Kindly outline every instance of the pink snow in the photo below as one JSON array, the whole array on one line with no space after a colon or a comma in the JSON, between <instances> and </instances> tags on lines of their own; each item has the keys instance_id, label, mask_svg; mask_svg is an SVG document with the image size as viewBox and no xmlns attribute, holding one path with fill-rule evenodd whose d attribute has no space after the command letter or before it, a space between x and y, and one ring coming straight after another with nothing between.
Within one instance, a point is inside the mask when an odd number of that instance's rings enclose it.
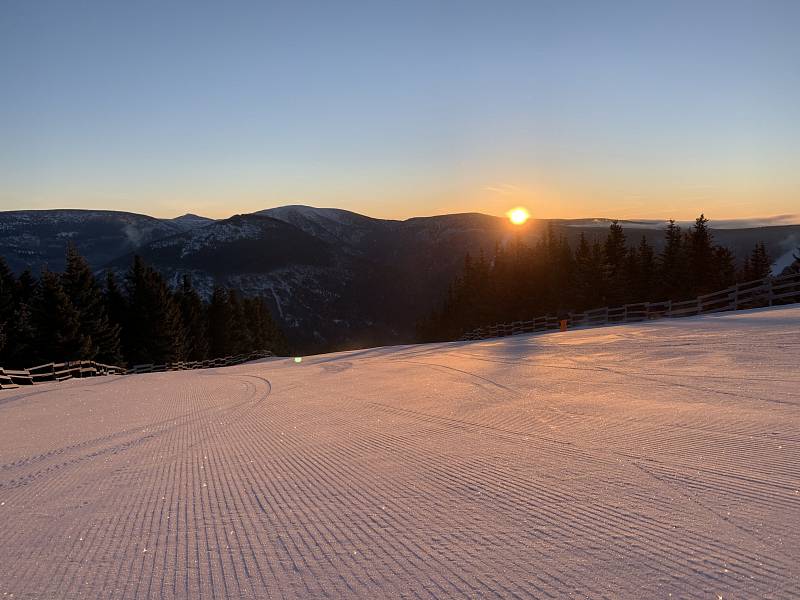
<instances>
[{"instance_id":1,"label":"pink snow","mask_svg":"<svg viewBox=\"0 0 800 600\"><path fill-rule=\"evenodd\" d=\"M800 306L487 341L392 347L293 359L275 359L217 370L87 379L0 392L0 598L434 598L497 597L522 598L796 598L800 584Z\"/></svg>"}]
</instances>

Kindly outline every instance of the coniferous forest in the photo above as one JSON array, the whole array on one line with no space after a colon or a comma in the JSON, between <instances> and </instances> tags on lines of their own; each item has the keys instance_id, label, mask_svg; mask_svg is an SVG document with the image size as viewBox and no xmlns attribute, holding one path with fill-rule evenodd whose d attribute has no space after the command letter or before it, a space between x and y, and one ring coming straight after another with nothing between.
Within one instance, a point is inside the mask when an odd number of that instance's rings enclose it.
<instances>
[{"instance_id":1,"label":"coniferous forest","mask_svg":"<svg viewBox=\"0 0 800 600\"><path fill-rule=\"evenodd\" d=\"M441 305L418 324L418 336L421 341L440 341L458 339L464 332L487 325L529 319L547 314L558 314L637 302L688 299L725 288L739 281L755 280L769 276L771 260L763 243L758 243L739 269L732 251L715 243L706 217L701 214L687 231L671 220L665 229L663 247L658 254L643 236L640 240L629 240L621 224L614 220L605 235L589 239L582 234L575 248L571 247L564 236L557 235L551 223L548 233L532 246L517 239L504 246L497 244L492 255L465 256L462 272L450 286Z\"/></svg>"},{"instance_id":2,"label":"coniferous forest","mask_svg":"<svg viewBox=\"0 0 800 600\"><path fill-rule=\"evenodd\" d=\"M203 360L268 349L280 355L288 352L286 339L272 318L264 300L217 286L205 302L187 276L171 287L161 274L136 255L124 277L108 271L99 281L74 246L67 247L64 272L43 271L37 278L29 269L16 276L0 256L0 367L23 368L50 362L84 359L119 365ZM731 250L716 244L703 214L685 231L672 220L665 229L663 244L658 252L644 239L629 239L620 223L614 220L606 232L590 239L583 233L573 246L553 226L532 246L519 238L495 247L492 255L465 256L461 273L450 285L442 302L417 326L418 341L451 340L476 327L636 302L687 299L728 287L736 282L760 279L770 274L771 259L763 243L758 243L738 267Z\"/></svg>"},{"instance_id":3,"label":"coniferous forest","mask_svg":"<svg viewBox=\"0 0 800 600\"><path fill-rule=\"evenodd\" d=\"M16 278L0 256L0 366L8 368L25 368L44 363L77 360L95 360L106 364L125 365L201 360L229 356L259 350L270 350L278 355L288 353L286 340L273 320L263 299L242 296L234 290L216 287L209 302L204 302L186 275L177 289L171 289L163 277L136 256L129 270L121 280L108 271L103 282L98 281L86 261L73 246L68 246L65 270L61 274L44 270L38 279L27 269Z\"/></svg>"}]
</instances>

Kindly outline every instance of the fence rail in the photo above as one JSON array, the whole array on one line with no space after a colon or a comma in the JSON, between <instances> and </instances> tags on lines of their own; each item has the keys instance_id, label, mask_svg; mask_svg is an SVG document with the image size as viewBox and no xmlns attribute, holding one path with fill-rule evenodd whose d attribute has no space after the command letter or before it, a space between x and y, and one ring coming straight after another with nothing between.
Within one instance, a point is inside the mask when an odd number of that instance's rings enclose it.
<instances>
[{"instance_id":1,"label":"fence rail","mask_svg":"<svg viewBox=\"0 0 800 600\"><path fill-rule=\"evenodd\" d=\"M800 273L792 274L740 283L720 291L709 293L690 300L634 303L616 307L602 307L578 313L570 312L563 318L549 315L537 317L527 321L518 321L478 328L463 335L460 340L478 340L530 333L541 333L560 329L562 319L567 328L590 327L621 323L638 322L663 318L677 318L704 314L795 303L800 302Z\"/></svg>"},{"instance_id":2,"label":"fence rail","mask_svg":"<svg viewBox=\"0 0 800 600\"><path fill-rule=\"evenodd\" d=\"M254 351L254 352L221 358L211 359L200 361L185 361L163 364L141 364L130 367L127 371L128 374L135 374L198 369L212 368L237 365L248 361L271 357L275 355L270 351Z\"/></svg>"},{"instance_id":3,"label":"fence rail","mask_svg":"<svg viewBox=\"0 0 800 600\"><path fill-rule=\"evenodd\" d=\"M13 370L0 368L0 389L9 389L49 382L59 382L74 378L80 378L111 375L120 375L210 368L237 365L248 361L275 356L272 352L265 350L221 358L199 361L186 361L156 365L150 364L136 365L128 369L117 366L86 360L57 363L48 363L21 370Z\"/></svg>"}]
</instances>

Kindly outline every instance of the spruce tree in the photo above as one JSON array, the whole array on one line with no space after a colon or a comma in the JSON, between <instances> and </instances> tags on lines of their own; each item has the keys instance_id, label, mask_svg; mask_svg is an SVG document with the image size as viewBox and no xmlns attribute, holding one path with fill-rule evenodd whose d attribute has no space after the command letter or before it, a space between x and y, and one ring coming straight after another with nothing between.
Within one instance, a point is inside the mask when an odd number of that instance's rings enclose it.
<instances>
[{"instance_id":1,"label":"spruce tree","mask_svg":"<svg viewBox=\"0 0 800 600\"><path fill-rule=\"evenodd\" d=\"M728 248L720 246L714 246L712 256L712 271L710 277L709 291L719 291L729 287L736 283L736 271L735 258L733 254Z\"/></svg>"},{"instance_id":2,"label":"spruce tree","mask_svg":"<svg viewBox=\"0 0 800 600\"><path fill-rule=\"evenodd\" d=\"M252 351L268 349L270 345L270 333L266 318L264 302L261 298L244 298L242 301L242 307L245 323L248 330L248 335L250 342L250 350Z\"/></svg>"},{"instance_id":3,"label":"spruce tree","mask_svg":"<svg viewBox=\"0 0 800 600\"><path fill-rule=\"evenodd\" d=\"M118 282L116 275L111 271L106 271L105 286L103 290L103 299L107 316L110 324L120 329L120 339L122 340L125 334L128 309L128 302Z\"/></svg>"},{"instance_id":4,"label":"spruce tree","mask_svg":"<svg viewBox=\"0 0 800 600\"><path fill-rule=\"evenodd\" d=\"M125 358L131 364L154 363L158 364L174 362L181 359L183 350L182 327L179 310L163 278L157 271L145 265L139 256L135 256L133 264L126 277L128 293L128 314L123 342Z\"/></svg>"},{"instance_id":5,"label":"spruce tree","mask_svg":"<svg viewBox=\"0 0 800 600\"><path fill-rule=\"evenodd\" d=\"M592 249L587 240L583 232L581 232L577 249L575 253L575 301L576 307L580 310L585 310L593 308L595 304L599 304L597 300L599 290L594 287L595 271L597 267L594 260Z\"/></svg>"},{"instance_id":6,"label":"spruce tree","mask_svg":"<svg viewBox=\"0 0 800 600\"><path fill-rule=\"evenodd\" d=\"M637 248L630 246L627 251L624 263L623 272L626 294L622 301L628 303L640 301L640 294L641 268Z\"/></svg>"},{"instance_id":7,"label":"spruce tree","mask_svg":"<svg viewBox=\"0 0 800 600\"><path fill-rule=\"evenodd\" d=\"M35 366L40 354L37 347L37 335L33 319L32 306L37 291L38 283L28 268L20 274L17 281L14 312L9 327L9 339L14 341L8 349L7 365L22 368Z\"/></svg>"},{"instance_id":8,"label":"spruce tree","mask_svg":"<svg viewBox=\"0 0 800 600\"><path fill-rule=\"evenodd\" d=\"M32 302L31 318L35 332L35 363L72 361L90 358L92 351L91 342L81 329L80 314L65 291L58 275L44 270Z\"/></svg>"},{"instance_id":9,"label":"spruce tree","mask_svg":"<svg viewBox=\"0 0 800 600\"><path fill-rule=\"evenodd\" d=\"M86 261L78 252L73 244L69 244L66 253L66 266L61 278L64 289L78 313L82 330L89 340L91 347L89 358L112 364L121 363L120 342L120 327L109 322L103 295Z\"/></svg>"},{"instance_id":10,"label":"spruce tree","mask_svg":"<svg viewBox=\"0 0 800 600\"><path fill-rule=\"evenodd\" d=\"M758 242L753 249L751 253L746 259L743 277L744 281L749 281L767 278L771 273L771 260L766 250L764 242Z\"/></svg>"},{"instance_id":11,"label":"spruce tree","mask_svg":"<svg viewBox=\"0 0 800 600\"><path fill-rule=\"evenodd\" d=\"M442 301L418 326L421 338L427 341L454 339L475 328L557 313L567 308L584 310L633 302L664 300L681 300L703 291L717 291L730 286L734 280L733 256L728 249L713 244L706 218L702 215L686 236L672 219L665 230L665 244L658 257L644 235L637 246L628 249L620 222L613 221L604 243L598 240L590 245L585 235L581 235L574 255L563 237L558 237L552 224L532 248L518 239L506 246L497 244L493 260L480 268L470 256L465 257L462 271L450 284ZM568 285L559 282L559 277L569 273ZM489 307L485 313L480 308Z\"/></svg>"},{"instance_id":12,"label":"spruce tree","mask_svg":"<svg viewBox=\"0 0 800 600\"><path fill-rule=\"evenodd\" d=\"M590 303L589 308L600 308L608 304L608 293L609 283L606 269L604 267L604 263L605 259L603 246L598 238L592 245L592 262L594 274L592 278L591 287L596 290L595 302Z\"/></svg>"},{"instance_id":13,"label":"spruce tree","mask_svg":"<svg viewBox=\"0 0 800 600\"><path fill-rule=\"evenodd\" d=\"M227 350L229 355L235 355L247 352L251 350L253 346L253 341L251 333L245 320L245 315L242 301L235 289L230 289L228 292L228 303L230 315L230 320L229 345Z\"/></svg>"},{"instance_id":14,"label":"spruce tree","mask_svg":"<svg viewBox=\"0 0 800 600\"><path fill-rule=\"evenodd\" d=\"M622 227L617 220L613 220L610 226L607 238L604 247L605 267L608 285L607 292L607 298L609 305L615 306L623 303L627 297L627 283L624 271L624 264L627 253L626 238Z\"/></svg>"},{"instance_id":15,"label":"spruce tree","mask_svg":"<svg viewBox=\"0 0 800 600\"><path fill-rule=\"evenodd\" d=\"M16 300L17 283L14 276L3 257L0 257L0 366L8 366L8 350L12 347L11 336L12 323Z\"/></svg>"},{"instance_id":16,"label":"spruce tree","mask_svg":"<svg viewBox=\"0 0 800 600\"><path fill-rule=\"evenodd\" d=\"M182 279L181 285L175 293L175 298L180 310L185 342L184 353L186 360L196 361L208 359L208 341L205 309L199 295L192 285L190 276L186 273Z\"/></svg>"},{"instance_id":17,"label":"spruce tree","mask_svg":"<svg viewBox=\"0 0 800 600\"><path fill-rule=\"evenodd\" d=\"M242 302L246 324L250 332L252 346L249 350L268 350L278 355L286 354L287 350L286 341L282 333L273 320L266 302L263 298L245 298Z\"/></svg>"},{"instance_id":18,"label":"spruce tree","mask_svg":"<svg viewBox=\"0 0 800 600\"><path fill-rule=\"evenodd\" d=\"M656 264L654 251L647 241L646 237L642 236L638 249L639 277L636 287L636 302L645 302L655 300L656 268Z\"/></svg>"},{"instance_id":19,"label":"spruce tree","mask_svg":"<svg viewBox=\"0 0 800 600\"><path fill-rule=\"evenodd\" d=\"M715 286L713 274L715 254L712 234L707 224L709 220L702 214L696 219L692 230L688 233L687 246L688 267L687 277L689 285L689 296L696 296L713 291Z\"/></svg>"},{"instance_id":20,"label":"spruce tree","mask_svg":"<svg viewBox=\"0 0 800 600\"><path fill-rule=\"evenodd\" d=\"M208 318L208 331L209 353L211 358L218 358L226 356L230 347L229 336L231 325L231 319L228 301L228 292L222 287L218 285L214 287L207 312Z\"/></svg>"},{"instance_id":21,"label":"spruce tree","mask_svg":"<svg viewBox=\"0 0 800 600\"><path fill-rule=\"evenodd\" d=\"M29 269L25 269L19 276L17 283L17 297L15 301L30 304L35 294L38 282Z\"/></svg>"},{"instance_id":22,"label":"spruce tree","mask_svg":"<svg viewBox=\"0 0 800 600\"><path fill-rule=\"evenodd\" d=\"M660 286L660 298L666 300L679 300L684 299L688 287L685 280L686 255L682 230L674 220L669 220L665 233L664 247L658 257L657 264L657 276Z\"/></svg>"}]
</instances>

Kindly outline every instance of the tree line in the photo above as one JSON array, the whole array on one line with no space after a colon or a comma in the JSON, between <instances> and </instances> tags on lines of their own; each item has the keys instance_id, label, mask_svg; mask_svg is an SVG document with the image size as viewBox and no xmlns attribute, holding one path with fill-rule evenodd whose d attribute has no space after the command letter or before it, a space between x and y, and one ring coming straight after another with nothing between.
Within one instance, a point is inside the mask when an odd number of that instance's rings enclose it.
<instances>
[{"instance_id":1,"label":"tree line","mask_svg":"<svg viewBox=\"0 0 800 600\"><path fill-rule=\"evenodd\" d=\"M61 274L44 269L37 279L28 269L16 277L0 256L0 366L8 368L25 368L49 362L88 360L117 365L204 360L268 349L278 354L287 354L286 340L274 321L264 300L256 297L244 297L234 290L216 286L208 303L204 302L193 286L189 276L184 276L177 289L171 289L161 274L136 255L123 280L109 270L101 284L84 259L71 244L66 250L66 266Z\"/></svg>"},{"instance_id":2,"label":"tree line","mask_svg":"<svg viewBox=\"0 0 800 600\"><path fill-rule=\"evenodd\" d=\"M617 221L612 221L604 239L589 240L582 232L576 248L571 247L565 236L557 234L551 223L545 235L534 246L517 239L506 245L496 245L493 256L488 260L482 251L478 258L466 255L461 273L449 287L442 303L427 317L418 323L417 330L420 341L455 340L467 331L494 323L526 320L545 314L558 314L637 302L688 299L725 288L737 282L760 279L770 275L771 261L763 242L756 245L738 270L734 255L728 248L715 244L705 216L701 214L690 229L684 230L671 219L665 229L663 249L657 253L644 236L636 244L629 244L622 225Z\"/></svg>"}]
</instances>

